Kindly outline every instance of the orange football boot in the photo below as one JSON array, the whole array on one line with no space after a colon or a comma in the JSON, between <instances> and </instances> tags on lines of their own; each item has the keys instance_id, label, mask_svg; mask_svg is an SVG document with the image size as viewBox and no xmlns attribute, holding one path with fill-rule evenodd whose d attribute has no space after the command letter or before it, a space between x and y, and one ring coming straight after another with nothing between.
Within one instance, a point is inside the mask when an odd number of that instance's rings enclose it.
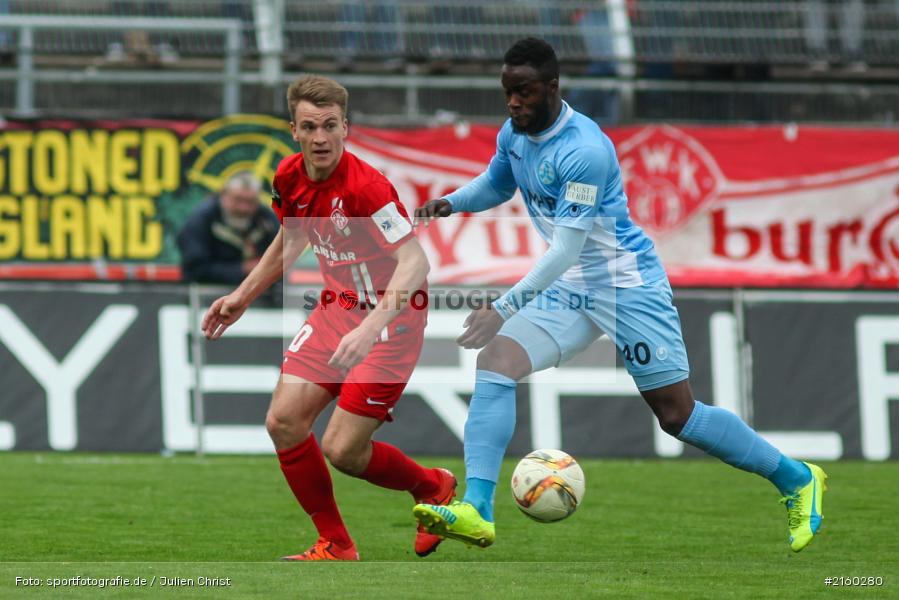
<instances>
[{"instance_id":1,"label":"orange football boot","mask_svg":"<svg viewBox=\"0 0 899 600\"><path fill-rule=\"evenodd\" d=\"M351 543L350 547L342 548L334 543L324 538L319 538L313 546L303 553L296 555L282 557L281 560L286 561L317 561L321 560L344 561L359 561L359 555L354 544Z\"/></svg>"}]
</instances>

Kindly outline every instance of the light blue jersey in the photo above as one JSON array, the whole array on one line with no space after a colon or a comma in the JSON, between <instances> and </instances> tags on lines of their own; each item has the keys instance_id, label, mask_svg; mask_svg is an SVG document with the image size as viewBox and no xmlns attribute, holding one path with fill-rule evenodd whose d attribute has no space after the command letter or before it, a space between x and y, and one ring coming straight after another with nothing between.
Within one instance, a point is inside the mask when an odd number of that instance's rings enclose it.
<instances>
[{"instance_id":1,"label":"light blue jersey","mask_svg":"<svg viewBox=\"0 0 899 600\"><path fill-rule=\"evenodd\" d=\"M490 184L504 198L510 198L516 187L520 190L530 216L541 237L550 244L556 225L562 225L588 231L588 236L577 263L561 277L560 281L584 290L608 286L627 288L655 282L666 276L651 239L630 218L619 165L612 142L595 123L563 102L561 113L553 125L538 136L515 132L509 119L497 136L497 150L486 172Z\"/></svg>"},{"instance_id":2,"label":"light blue jersey","mask_svg":"<svg viewBox=\"0 0 899 600\"><path fill-rule=\"evenodd\" d=\"M586 349L604 332L615 342L620 358L642 393L652 393L661 407L689 390L669 388L689 378L689 364L672 290L650 239L630 219L614 147L596 124L563 103L561 114L550 128L536 136L516 132L508 120L497 136L497 150L486 172L446 198L455 212L486 210L509 199L518 187L534 225L550 247L524 278L493 303L493 310L505 320L496 336L511 339L527 353L530 373L558 365ZM515 430L516 380L512 377L522 365L518 359L512 366L499 359L496 371L484 368L479 354L475 388L465 427L464 443L467 489L462 505L471 504L485 521L493 521L493 499L504 453ZM799 502L800 492L817 483L808 467L784 456L730 411L695 402L688 420L681 425L659 419L665 431L738 468L760 474L772 481L785 497L781 502ZM790 509L791 548L798 552L820 525L793 525L794 509ZM503 354L503 344L483 350L489 358ZM794 542L794 531L802 530L803 540ZM477 526L477 535L494 530ZM452 516L453 508L439 507Z\"/></svg>"},{"instance_id":3,"label":"light blue jersey","mask_svg":"<svg viewBox=\"0 0 899 600\"><path fill-rule=\"evenodd\" d=\"M688 378L689 365L670 285L652 242L630 218L619 165L612 143L594 122L564 104L553 126L536 136L516 132L508 120L497 136L497 150L485 173L447 197L455 212L485 210L508 200L519 188L533 224L551 248L519 283L494 302L493 307L506 321L498 334L514 339L527 351L534 371L560 364L590 345L603 332L613 340L627 368L641 390L653 389Z\"/></svg>"},{"instance_id":4,"label":"light blue jersey","mask_svg":"<svg viewBox=\"0 0 899 600\"><path fill-rule=\"evenodd\" d=\"M529 355L534 371L558 364L584 349L604 331L615 343L629 372L634 376L640 389L653 389L688 377L689 365L669 282L651 240L630 218L615 149L598 125L563 102L560 114L552 126L536 136L516 132L508 120L497 135L497 150L485 173L447 197L455 212L484 210L508 200L519 188L535 228L551 248L525 277L492 305L506 321L499 334L517 340ZM567 246L579 232L587 232L576 261Z\"/></svg>"}]
</instances>

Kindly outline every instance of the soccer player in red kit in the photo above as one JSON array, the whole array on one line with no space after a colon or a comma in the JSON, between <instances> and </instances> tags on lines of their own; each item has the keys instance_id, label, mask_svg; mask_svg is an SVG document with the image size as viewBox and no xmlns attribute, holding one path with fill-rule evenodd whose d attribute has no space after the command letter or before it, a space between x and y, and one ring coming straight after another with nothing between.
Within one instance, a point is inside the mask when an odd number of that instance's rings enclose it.
<instances>
[{"instance_id":1,"label":"soccer player in red kit","mask_svg":"<svg viewBox=\"0 0 899 600\"><path fill-rule=\"evenodd\" d=\"M304 75L289 87L287 96L291 119L291 133L303 151L280 161L273 183L273 207L283 227L256 267L233 292L214 301L201 323L207 339L218 339L262 292L282 277L284 270L310 242L317 255L325 284L320 301L285 352L281 373L265 422L291 490L318 530L319 538L308 550L285 560L358 560L358 553L338 511L325 456L336 469L385 488L408 491L416 502L449 503L455 495L456 479L448 470L423 468L396 447L370 439L382 422L392 420L391 412L408 381L420 353L427 314L420 302L410 306L410 298L426 289L427 259L412 231L411 222L392 185L381 173L344 149L348 91L332 79ZM337 396L338 402L319 445L311 429L318 415ZM420 557L433 552L442 539L418 528L414 549Z\"/></svg>"}]
</instances>

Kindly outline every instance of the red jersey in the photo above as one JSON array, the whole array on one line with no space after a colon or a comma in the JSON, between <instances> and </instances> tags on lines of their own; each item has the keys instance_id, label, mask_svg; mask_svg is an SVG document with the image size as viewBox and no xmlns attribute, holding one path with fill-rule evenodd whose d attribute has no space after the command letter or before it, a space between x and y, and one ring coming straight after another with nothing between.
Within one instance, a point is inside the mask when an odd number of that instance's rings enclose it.
<instances>
[{"instance_id":1,"label":"red jersey","mask_svg":"<svg viewBox=\"0 0 899 600\"><path fill-rule=\"evenodd\" d=\"M280 162L274 177L272 208L287 231L298 228L308 236L312 251L317 255L324 282L323 303L320 307L333 312L335 328L344 333L359 324L385 291L397 265L392 253L414 236L410 219L393 186L380 172L345 149L336 168L326 180L316 181L307 177L302 152L285 158ZM423 328L426 322L427 286L423 283L415 298L388 326L388 332L400 328ZM348 320L338 320L343 313Z\"/></svg>"}]
</instances>

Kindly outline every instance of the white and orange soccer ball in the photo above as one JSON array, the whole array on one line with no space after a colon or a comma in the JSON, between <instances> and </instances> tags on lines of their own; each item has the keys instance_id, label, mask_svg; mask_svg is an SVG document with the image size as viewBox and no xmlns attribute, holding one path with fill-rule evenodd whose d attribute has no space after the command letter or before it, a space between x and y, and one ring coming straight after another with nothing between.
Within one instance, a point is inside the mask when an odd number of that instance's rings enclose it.
<instances>
[{"instance_id":1,"label":"white and orange soccer ball","mask_svg":"<svg viewBox=\"0 0 899 600\"><path fill-rule=\"evenodd\" d=\"M583 471L574 458L560 450L542 449L531 452L520 461L513 472L511 483L513 496L519 509L527 516L539 522L552 522L562 520L573 514L583 499L585 488L585 479Z\"/></svg>"}]
</instances>

